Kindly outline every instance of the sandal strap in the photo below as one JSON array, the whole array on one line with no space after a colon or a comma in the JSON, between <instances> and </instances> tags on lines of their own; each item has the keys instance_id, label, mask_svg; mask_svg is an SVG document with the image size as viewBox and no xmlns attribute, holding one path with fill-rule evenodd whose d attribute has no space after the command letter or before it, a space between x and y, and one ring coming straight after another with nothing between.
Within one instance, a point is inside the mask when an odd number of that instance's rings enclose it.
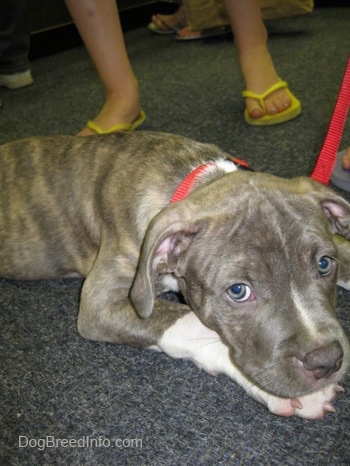
<instances>
[{"instance_id":1,"label":"sandal strap","mask_svg":"<svg viewBox=\"0 0 350 466\"><path fill-rule=\"evenodd\" d=\"M247 90L242 91L242 95L245 99L246 97L255 99L259 101L263 108L265 108L264 101L266 97L277 90L288 87L288 85L286 81L280 81L273 85L264 92L260 94Z\"/></svg>"},{"instance_id":2,"label":"sandal strap","mask_svg":"<svg viewBox=\"0 0 350 466\"><path fill-rule=\"evenodd\" d=\"M169 30L176 32L180 29L175 27L169 25L169 24L166 23L166 21L159 19L159 22Z\"/></svg>"},{"instance_id":3,"label":"sandal strap","mask_svg":"<svg viewBox=\"0 0 350 466\"><path fill-rule=\"evenodd\" d=\"M132 124L128 123L121 123L113 126L106 130L104 130L97 125L91 120L87 122L86 126L94 131L98 134L108 134L119 131L130 131L132 127Z\"/></svg>"},{"instance_id":4,"label":"sandal strap","mask_svg":"<svg viewBox=\"0 0 350 466\"><path fill-rule=\"evenodd\" d=\"M141 110L139 115L137 119L132 123L120 123L115 125L111 127L106 130L104 130L97 125L96 123L91 120L87 122L86 126L91 129L98 134L108 134L120 131L132 131L142 124L146 119L145 111Z\"/></svg>"},{"instance_id":5,"label":"sandal strap","mask_svg":"<svg viewBox=\"0 0 350 466\"><path fill-rule=\"evenodd\" d=\"M152 24L157 28L165 32L168 31L177 32L182 26L179 22L179 25L175 27L174 27L168 24L164 19L158 18L156 17L154 20L153 18L151 24ZM162 28L160 27L161 25L162 27Z\"/></svg>"}]
</instances>

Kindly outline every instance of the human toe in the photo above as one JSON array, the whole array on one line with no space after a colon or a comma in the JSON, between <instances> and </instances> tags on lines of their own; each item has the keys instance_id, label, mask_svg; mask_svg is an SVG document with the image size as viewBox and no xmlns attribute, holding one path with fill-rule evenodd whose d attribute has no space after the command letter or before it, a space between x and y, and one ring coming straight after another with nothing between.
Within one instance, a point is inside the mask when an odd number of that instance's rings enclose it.
<instances>
[{"instance_id":1,"label":"human toe","mask_svg":"<svg viewBox=\"0 0 350 466\"><path fill-rule=\"evenodd\" d=\"M342 159L342 167L347 170L350 170L350 146L346 151L346 152Z\"/></svg>"},{"instance_id":2,"label":"human toe","mask_svg":"<svg viewBox=\"0 0 350 466\"><path fill-rule=\"evenodd\" d=\"M246 108L248 113L251 118L255 118L256 119L260 118L264 115L264 111L259 104L257 100L249 98L247 98L246 101Z\"/></svg>"},{"instance_id":3,"label":"human toe","mask_svg":"<svg viewBox=\"0 0 350 466\"><path fill-rule=\"evenodd\" d=\"M280 90L267 97L265 100L265 104L266 112L271 115L282 112L289 108L291 104L291 100L287 93L283 90Z\"/></svg>"},{"instance_id":4,"label":"human toe","mask_svg":"<svg viewBox=\"0 0 350 466\"><path fill-rule=\"evenodd\" d=\"M181 37L182 38L191 38L198 37L200 36L202 31L198 30L194 30L189 27L190 26L186 26L177 31L177 36Z\"/></svg>"}]
</instances>

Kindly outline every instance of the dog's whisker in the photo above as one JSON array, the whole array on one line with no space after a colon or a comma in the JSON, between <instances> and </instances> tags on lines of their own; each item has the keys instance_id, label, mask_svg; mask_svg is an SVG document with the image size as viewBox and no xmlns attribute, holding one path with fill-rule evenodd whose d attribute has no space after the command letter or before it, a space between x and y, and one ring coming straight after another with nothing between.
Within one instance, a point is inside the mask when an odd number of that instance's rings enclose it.
<instances>
[{"instance_id":1,"label":"dog's whisker","mask_svg":"<svg viewBox=\"0 0 350 466\"><path fill-rule=\"evenodd\" d=\"M206 338L207 341L205 345L214 344L220 344L222 343L220 339L219 338L217 339L212 339L208 338L207 340ZM203 337L203 339L201 338L202 339L197 339L197 341L201 340L205 340Z\"/></svg>"}]
</instances>

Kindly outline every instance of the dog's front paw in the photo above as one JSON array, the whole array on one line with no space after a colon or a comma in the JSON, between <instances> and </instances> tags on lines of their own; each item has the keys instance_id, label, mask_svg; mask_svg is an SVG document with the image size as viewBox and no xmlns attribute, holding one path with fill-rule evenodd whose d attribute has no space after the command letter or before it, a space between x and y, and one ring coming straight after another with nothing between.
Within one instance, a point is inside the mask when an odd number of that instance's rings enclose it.
<instances>
[{"instance_id":1,"label":"dog's front paw","mask_svg":"<svg viewBox=\"0 0 350 466\"><path fill-rule=\"evenodd\" d=\"M297 398L289 399L285 399L274 397L269 397L267 401L267 408L273 413L280 416L291 416L295 415L305 419L313 420L322 419L327 412L335 412L335 407L330 403L337 393L344 391L343 388L335 384L331 384L322 390Z\"/></svg>"},{"instance_id":2,"label":"dog's front paw","mask_svg":"<svg viewBox=\"0 0 350 466\"><path fill-rule=\"evenodd\" d=\"M307 419L322 419L327 412L334 412L336 411L332 404L330 403L337 394L337 393L345 391L342 387L336 384L331 384L322 390L299 398L299 401L302 407L297 407L295 414L300 417Z\"/></svg>"}]
</instances>

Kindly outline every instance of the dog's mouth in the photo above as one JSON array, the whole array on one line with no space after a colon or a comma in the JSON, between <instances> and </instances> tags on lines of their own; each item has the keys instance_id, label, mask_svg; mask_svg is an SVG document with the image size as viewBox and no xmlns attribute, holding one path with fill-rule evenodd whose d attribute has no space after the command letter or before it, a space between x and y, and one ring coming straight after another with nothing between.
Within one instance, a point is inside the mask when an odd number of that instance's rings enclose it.
<instances>
[{"instance_id":1,"label":"dog's mouth","mask_svg":"<svg viewBox=\"0 0 350 466\"><path fill-rule=\"evenodd\" d=\"M332 384L339 382L343 375L342 365L340 361L339 364L338 370L334 370L333 372L326 376L326 369L322 370L321 368L313 370L308 370L305 366L303 362L296 357L293 357L287 361L285 359L280 377L274 379L269 377L265 377L263 383L261 379L259 384L262 389L267 391L276 396L284 398L291 398L303 396L319 391ZM285 369L288 363L290 368L286 373Z\"/></svg>"},{"instance_id":2,"label":"dog's mouth","mask_svg":"<svg viewBox=\"0 0 350 466\"><path fill-rule=\"evenodd\" d=\"M303 396L319 391L330 385L338 383L343 376L347 368L346 357L340 356L331 364L327 364L323 365L319 364L312 368L308 359L299 358L296 355L274 361L274 364L260 372L260 376L256 373L251 375L252 379L264 390L269 392L274 395L284 398L291 398ZM263 371L263 378L261 375Z\"/></svg>"},{"instance_id":3,"label":"dog's mouth","mask_svg":"<svg viewBox=\"0 0 350 466\"><path fill-rule=\"evenodd\" d=\"M340 338L335 339L324 343L313 344L311 350L302 352L294 350L275 360L276 366L274 374L278 373L277 367L279 367L282 374L284 374L280 380L279 389L283 392L282 396L301 396L324 389L329 385L338 383L347 370L349 363L349 354L347 342Z\"/></svg>"},{"instance_id":4,"label":"dog's mouth","mask_svg":"<svg viewBox=\"0 0 350 466\"><path fill-rule=\"evenodd\" d=\"M330 368L326 366L320 366L315 369L308 369L304 362L294 356L292 362L299 376L299 380L301 380L302 384L305 388L306 392L310 392L320 390L326 386L336 382L341 378L341 369L343 362L343 358L339 358L334 365Z\"/></svg>"}]
</instances>

